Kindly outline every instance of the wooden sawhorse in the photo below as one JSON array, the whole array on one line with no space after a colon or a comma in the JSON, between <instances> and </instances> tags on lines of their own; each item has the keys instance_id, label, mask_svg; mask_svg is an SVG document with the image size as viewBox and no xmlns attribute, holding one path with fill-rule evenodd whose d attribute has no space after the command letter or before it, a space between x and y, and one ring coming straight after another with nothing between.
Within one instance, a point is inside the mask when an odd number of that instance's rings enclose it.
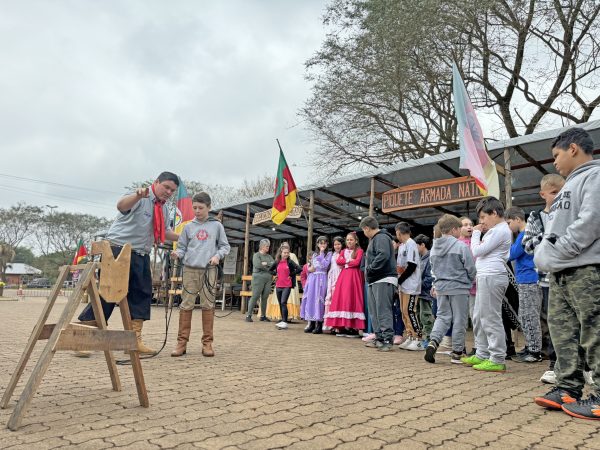
<instances>
[{"instance_id":1,"label":"wooden sawhorse","mask_svg":"<svg viewBox=\"0 0 600 450\"><path fill-rule=\"evenodd\" d=\"M7 427L13 431L19 428L24 415L46 372L54 355L57 350L92 351L104 351L112 384L113 390L121 392L121 384L112 350L122 350L129 353L139 400L141 406L148 408L149 404L135 333L132 329L130 312L127 301L131 248L129 244L125 245L115 261L108 241L92 242L92 255L101 255L101 262L91 262L81 265L63 266L39 319L33 330L25 349L2 398L0 405L2 409L7 408L11 397L38 340L48 340L8 422ZM78 282L74 288L62 313L56 324L46 324L47 320L69 271L84 269ZM97 327L71 323L85 292L87 292L95 316ZM119 304L124 330L108 330L100 299L100 294L106 302ZM95 273L100 270L99 286L97 287Z\"/></svg>"}]
</instances>

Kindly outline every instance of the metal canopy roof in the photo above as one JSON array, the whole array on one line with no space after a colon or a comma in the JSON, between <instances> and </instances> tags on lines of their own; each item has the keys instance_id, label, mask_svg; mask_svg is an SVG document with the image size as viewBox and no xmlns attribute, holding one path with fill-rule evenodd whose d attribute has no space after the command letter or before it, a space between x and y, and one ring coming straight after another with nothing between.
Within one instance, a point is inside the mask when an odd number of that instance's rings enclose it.
<instances>
[{"instance_id":1,"label":"metal canopy roof","mask_svg":"<svg viewBox=\"0 0 600 450\"><path fill-rule=\"evenodd\" d=\"M311 190L315 191L314 234L334 234L357 228L360 218L368 215L370 198L371 178L375 177L375 215L382 225L391 225L403 220L418 226L432 226L440 215L445 212L461 215L473 215L476 201L438 207L421 208L386 214L381 212L381 194L393 188L468 175L467 171L459 170L459 150L436 155L336 178L323 183L305 186L298 188L299 201L308 211L309 195ZM538 194L540 178L546 173L555 173L549 148L552 139L570 126L492 143L488 147L490 155L498 164L504 166L504 149L510 149L511 154L513 203L529 211L543 204ZM248 199L244 202L223 205L218 211L223 211L223 221L229 240L233 243L244 243L246 204L250 205L251 214L271 208L273 195ZM287 219L279 227L270 222L250 226L250 240L254 241L266 237L273 239L305 238L307 234L307 220L304 216L298 219ZM600 119L579 125L590 133L596 145L600 149ZM504 177L499 175L501 191L504 189ZM600 151L595 150L596 158Z\"/></svg>"}]
</instances>

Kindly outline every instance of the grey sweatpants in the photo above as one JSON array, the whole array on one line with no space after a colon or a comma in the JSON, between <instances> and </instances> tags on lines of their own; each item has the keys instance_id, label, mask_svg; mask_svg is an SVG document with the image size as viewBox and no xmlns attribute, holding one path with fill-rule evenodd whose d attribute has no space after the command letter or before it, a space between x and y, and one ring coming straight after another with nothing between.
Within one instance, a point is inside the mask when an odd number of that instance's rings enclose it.
<instances>
[{"instance_id":1,"label":"grey sweatpants","mask_svg":"<svg viewBox=\"0 0 600 450\"><path fill-rule=\"evenodd\" d=\"M434 340L439 344L446 333L452 326L452 350L457 353L462 353L465 347L465 338L468 321L469 305L469 294L459 295L442 295L438 293L437 298L437 314L432 331L430 335L430 340Z\"/></svg>"},{"instance_id":2,"label":"grey sweatpants","mask_svg":"<svg viewBox=\"0 0 600 450\"><path fill-rule=\"evenodd\" d=\"M370 284L368 287L368 310L371 318L373 331L377 335L377 340L391 344L394 338L393 315L393 299L396 288L393 284L384 282Z\"/></svg>"},{"instance_id":3,"label":"grey sweatpants","mask_svg":"<svg viewBox=\"0 0 600 450\"><path fill-rule=\"evenodd\" d=\"M508 274L496 274L494 275L483 275L477 276L477 292L473 316L476 353L477 357L485 360L489 359L492 363L504 364L506 355L506 338L502 318L502 304L508 284Z\"/></svg>"},{"instance_id":4,"label":"grey sweatpants","mask_svg":"<svg viewBox=\"0 0 600 450\"><path fill-rule=\"evenodd\" d=\"M535 353L541 352L542 342L542 337L540 320L541 302L541 289L537 283L533 284L518 284L519 306L519 320L524 334L526 346L530 352Z\"/></svg>"}]
</instances>

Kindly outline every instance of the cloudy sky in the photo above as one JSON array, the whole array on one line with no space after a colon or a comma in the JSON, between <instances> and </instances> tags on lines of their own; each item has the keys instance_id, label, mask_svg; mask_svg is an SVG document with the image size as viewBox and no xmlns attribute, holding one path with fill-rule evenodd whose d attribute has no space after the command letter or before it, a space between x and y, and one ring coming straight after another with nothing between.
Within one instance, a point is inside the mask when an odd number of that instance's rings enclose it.
<instances>
[{"instance_id":1,"label":"cloudy sky","mask_svg":"<svg viewBox=\"0 0 600 450\"><path fill-rule=\"evenodd\" d=\"M117 197L130 182L150 178L163 170L172 170L185 179L236 186L244 179L275 172L278 154L275 137L281 140L298 185L312 180L307 163L312 145L310 136L299 120L296 112L309 94L309 85L304 79L304 62L318 49L325 34L321 20L326 0L257 0L183 1L83 0L31 1L9 0L0 3L0 207L7 207L19 201L112 217Z\"/></svg>"}]
</instances>

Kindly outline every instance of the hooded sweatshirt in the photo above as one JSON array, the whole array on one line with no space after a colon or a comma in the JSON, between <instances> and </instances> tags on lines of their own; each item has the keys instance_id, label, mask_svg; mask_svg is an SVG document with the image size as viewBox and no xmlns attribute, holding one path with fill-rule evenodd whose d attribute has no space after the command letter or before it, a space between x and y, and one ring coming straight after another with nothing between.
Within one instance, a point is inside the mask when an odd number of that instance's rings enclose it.
<instances>
[{"instance_id":1,"label":"hooded sweatshirt","mask_svg":"<svg viewBox=\"0 0 600 450\"><path fill-rule=\"evenodd\" d=\"M598 196L600 191L600 160L594 160L581 165L568 176L565 184L556 197L550 209L543 240L535 250L534 262L540 271L554 273L570 268L600 264L600 201Z\"/></svg>"},{"instance_id":2,"label":"hooded sweatshirt","mask_svg":"<svg viewBox=\"0 0 600 450\"><path fill-rule=\"evenodd\" d=\"M475 264L469 248L453 236L447 235L442 235L442 237L434 240L430 258L435 288L438 294L447 295L468 295L476 276Z\"/></svg>"},{"instance_id":3,"label":"hooded sweatshirt","mask_svg":"<svg viewBox=\"0 0 600 450\"><path fill-rule=\"evenodd\" d=\"M377 234L370 239L365 258L365 276L368 283L371 284L385 278L392 277L397 279L396 262L394 253L392 236L383 228Z\"/></svg>"},{"instance_id":4,"label":"hooded sweatshirt","mask_svg":"<svg viewBox=\"0 0 600 450\"><path fill-rule=\"evenodd\" d=\"M221 261L229 252L230 248L222 223L213 218L208 218L206 221L202 222L195 218L185 226L178 240L176 252L179 258L183 260L183 265L194 268L206 268L209 264L210 259L214 256L218 256Z\"/></svg>"},{"instance_id":5,"label":"hooded sweatshirt","mask_svg":"<svg viewBox=\"0 0 600 450\"><path fill-rule=\"evenodd\" d=\"M431 295L431 291L433 284L433 277L431 272L430 255L429 251L424 255L420 255L421 263L420 261L421 273L421 293L419 294L419 298L424 300L431 301L434 299Z\"/></svg>"}]
</instances>

